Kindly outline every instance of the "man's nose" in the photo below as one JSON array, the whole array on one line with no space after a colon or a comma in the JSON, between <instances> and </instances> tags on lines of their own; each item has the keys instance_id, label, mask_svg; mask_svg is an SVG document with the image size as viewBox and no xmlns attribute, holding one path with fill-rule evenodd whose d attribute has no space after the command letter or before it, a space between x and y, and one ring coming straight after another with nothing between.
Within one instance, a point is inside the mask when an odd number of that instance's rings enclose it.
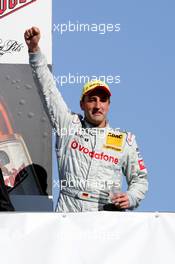
<instances>
[{"instance_id":1,"label":"man's nose","mask_svg":"<svg viewBox=\"0 0 175 264\"><path fill-rule=\"evenodd\" d=\"M100 99L97 99L96 102L95 106L98 110L101 106L101 102Z\"/></svg>"}]
</instances>

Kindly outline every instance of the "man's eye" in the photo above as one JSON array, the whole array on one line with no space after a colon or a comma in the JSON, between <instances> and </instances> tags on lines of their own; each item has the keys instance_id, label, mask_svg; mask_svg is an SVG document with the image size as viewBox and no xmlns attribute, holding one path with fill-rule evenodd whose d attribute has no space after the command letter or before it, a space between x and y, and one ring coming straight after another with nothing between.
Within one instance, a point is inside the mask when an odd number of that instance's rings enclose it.
<instances>
[{"instance_id":1,"label":"man's eye","mask_svg":"<svg viewBox=\"0 0 175 264\"><path fill-rule=\"evenodd\" d=\"M91 102L95 101L95 99L93 98L89 98L90 103Z\"/></svg>"},{"instance_id":2,"label":"man's eye","mask_svg":"<svg viewBox=\"0 0 175 264\"><path fill-rule=\"evenodd\" d=\"M101 98L101 102L105 102L109 99L105 97L103 98Z\"/></svg>"}]
</instances>

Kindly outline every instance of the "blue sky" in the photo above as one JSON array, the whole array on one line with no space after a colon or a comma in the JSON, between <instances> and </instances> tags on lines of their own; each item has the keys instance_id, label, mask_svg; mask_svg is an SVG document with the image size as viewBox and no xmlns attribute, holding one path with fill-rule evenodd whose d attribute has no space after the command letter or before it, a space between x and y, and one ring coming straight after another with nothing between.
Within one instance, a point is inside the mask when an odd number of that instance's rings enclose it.
<instances>
[{"instance_id":1,"label":"blue sky","mask_svg":"<svg viewBox=\"0 0 175 264\"><path fill-rule=\"evenodd\" d=\"M173 0L165 1L158 0L152 1L148 0L143 2L138 0L128 1L111 0L107 2L98 0L94 1L90 0L86 1L79 0L71 1L66 0L62 1L53 0L53 68L55 77L73 75L76 77L81 75L96 76L112 76L115 81L115 76L119 76L120 83L111 83L112 96L111 109L109 115L110 123L112 127L119 127L133 132L136 136L137 141L149 172L149 192L137 211L175 211L174 197L175 175L173 169L175 139L174 141L175 129L174 119L175 79L174 68L175 60L175 36L174 32L175 20L174 12L175 8L175 3ZM76 82L75 84L69 83L60 86L60 90L65 100L71 109L76 112L80 112L79 105L79 98L83 84ZM95 31L78 32L71 27L72 32L68 31L68 24L74 24L77 28L81 23L87 24ZM116 24L120 24L120 32L112 31L102 34L103 26L100 24L112 24L114 28ZM60 24L67 24L67 31L60 33ZM98 25L96 32L94 24ZM107 27L111 29L112 25ZM56 174L55 168L53 173ZM64 30L66 26L62 26ZM60 81L60 77L56 79Z\"/></svg>"}]
</instances>

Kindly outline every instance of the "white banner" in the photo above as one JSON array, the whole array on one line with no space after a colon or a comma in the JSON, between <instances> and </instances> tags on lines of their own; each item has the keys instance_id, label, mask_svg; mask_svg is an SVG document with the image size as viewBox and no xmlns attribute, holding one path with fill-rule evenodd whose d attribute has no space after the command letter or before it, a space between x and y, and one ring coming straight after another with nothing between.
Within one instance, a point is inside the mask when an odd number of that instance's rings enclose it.
<instances>
[{"instance_id":1,"label":"white banner","mask_svg":"<svg viewBox=\"0 0 175 264\"><path fill-rule=\"evenodd\" d=\"M24 34L25 30L34 26L40 28L41 34L41 39L39 44L42 50L46 55L48 63L52 64L51 52L52 46L52 37L51 33L52 23L52 0L0 0L0 79L1 83L0 90L0 155L2 174L10 195L51 195L52 183L51 141L52 133L50 124L41 102L32 76L32 72L29 63L28 49L24 39ZM18 204L15 199L13 203L15 210L36 210L37 201L28 206L26 202L27 197L24 199L20 199L21 205L19 205L19 199L17 198ZM42 208L49 208L44 203ZM38 211L42 210L40 206L37 206Z\"/></svg>"},{"instance_id":2,"label":"white banner","mask_svg":"<svg viewBox=\"0 0 175 264\"><path fill-rule=\"evenodd\" d=\"M42 34L40 44L42 50L47 56L48 63L51 64L51 28L52 0L25 0L27 1L21 0L0 0L0 63L19 63L24 64L28 63L28 59L27 48L25 44L24 37L24 31L29 28L33 26L39 27Z\"/></svg>"},{"instance_id":3,"label":"white banner","mask_svg":"<svg viewBox=\"0 0 175 264\"><path fill-rule=\"evenodd\" d=\"M137 213L101 212L91 213L71 213L67 214L47 213L4 213L0 214L0 235L1 263L5 264L9 263L28 264L35 263L40 264L59 264L57 263L65 264L69 263L74 264L114 264L118 263L127 264L156 264L173 263L175 256L174 248L175 242L175 214L171 213Z\"/></svg>"}]
</instances>

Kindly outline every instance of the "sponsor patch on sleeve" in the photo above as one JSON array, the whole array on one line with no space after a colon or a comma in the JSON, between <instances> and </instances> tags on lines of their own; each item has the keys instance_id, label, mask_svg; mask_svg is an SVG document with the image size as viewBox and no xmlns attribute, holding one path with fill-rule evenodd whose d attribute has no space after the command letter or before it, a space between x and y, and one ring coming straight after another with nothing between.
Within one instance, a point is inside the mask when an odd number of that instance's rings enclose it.
<instances>
[{"instance_id":1,"label":"sponsor patch on sleeve","mask_svg":"<svg viewBox=\"0 0 175 264\"><path fill-rule=\"evenodd\" d=\"M140 170L143 170L147 168L145 167L143 159L139 159L138 162Z\"/></svg>"}]
</instances>

